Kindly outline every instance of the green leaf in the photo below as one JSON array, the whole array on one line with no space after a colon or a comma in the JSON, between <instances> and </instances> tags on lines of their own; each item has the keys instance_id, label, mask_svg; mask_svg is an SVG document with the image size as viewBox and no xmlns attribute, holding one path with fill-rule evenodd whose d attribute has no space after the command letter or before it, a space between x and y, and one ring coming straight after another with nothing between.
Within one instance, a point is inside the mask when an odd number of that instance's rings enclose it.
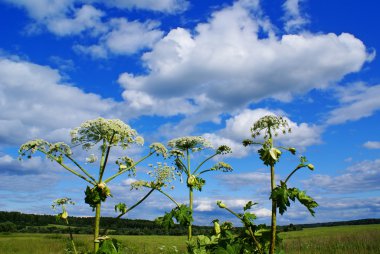
<instances>
[{"instance_id":1,"label":"green leaf","mask_svg":"<svg viewBox=\"0 0 380 254\"><path fill-rule=\"evenodd\" d=\"M249 212L245 212L243 216L242 217L242 221L246 227L254 224L254 220L257 218L256 215Z\"/></svg>"},{"instance_id":2,"label":"green leaf","mask_svg":"<svg viewBox=\"0 0 380 254\"><path fill-rule=\"evenodd\" d=\"M255 203L251 201L250 201L244 206L243 210L244 208L244 211L251 209L252 207L253 206L259 203Z\"/></svg>"}]
</instances>

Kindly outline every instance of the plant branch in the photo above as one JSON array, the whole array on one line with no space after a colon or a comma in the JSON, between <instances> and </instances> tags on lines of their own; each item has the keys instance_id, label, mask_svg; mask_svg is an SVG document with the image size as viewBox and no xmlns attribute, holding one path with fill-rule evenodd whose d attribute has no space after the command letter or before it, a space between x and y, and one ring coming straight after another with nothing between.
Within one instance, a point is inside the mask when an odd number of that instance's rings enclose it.
<instances>
[{"instance_id":1,"label":"plant branch","mask_svg":"<svg viewBox=\"0 0 380 254\"><path fill-rule=\"evenodd\" d=\"M107 164L109 155L111 148L112 141L115 134L115 133L114 131L111 137L110 142L110 143L107 147L106 153L103 165L100 172L100 181L99 179L100 183L103 176L105 169L105 168Z\"/></svg>"},{"instance_id":2,"label":"plant branch","mask_svg":"<svg viewBox=\"0 0 380 254\"><path fill-rule=\"evenodd\" d=\"M72 157L66 154L64 155L77 166L82 172L92 180L95 182L96 182L95 178L90 175L83 167L81 167L79 163L75 161Z\"/></svg>"},{"instance_id":3,"label":"plant branch","mask_svg":"<svg viewBox=\"0 0 380 254\"><path fill-rule=\"evenodd\" d=\"M284 183L286 184L287 182L295 172L302 168L306 166L306 165L301 164L297 166L287 177Z\"/></svg>"},{"instance_id":4,"label":"plant branch","mask_svg":"<svg viewBox=\"0 0 380 254\"><path fill-rule=\"evenodd\" d=\"M156 152L150 152L149 154L142 158L134 164L129 167L125 169L120 171L112 176L106 179L104 182L107 183L115 178L120 175L126 172L137 165L143 161L148 158Z\"/></svg>"},{"instance_id":5,"label":"plant branch","mask_svg":"<svg viewBox=\"0 0 380 254\"><path fill-rule=\"evenodd\" d=\"M180 204L176 201L175 201L173 197L172 197L168 194L160 189L155 189L164 195L168 198L178 207L180 207Z\"/></svg>"},{"instance_id":6,"label":"plant branch","mask_svg":"<svg viewBox=\"0 0 380 254\"><path fill-rule=\"evenodd\" d=\"M61 162L56 158L50 154L42 150L38 149L38 150L46 155L46 156L55 161L59 164L64 168L70 172L86 181L91 184L95 185L95 183L89 179L70 168L68 166Z\"/></svg>"},{"instance_id":7,"label":"plant branch","mask_svg":"<svg viewBox=\"0 0 380 254\"><path fill-rule=\"evenodd\" d=\"M200 163L193 173L194 174L199 170L201 166L209 160L216 156L217 155L219 154L217 153L215 153L215 154L211 156L206 159L201 163ZM203 170L200 174L199 172L199 175L202 174Z\"/></svg>"},{"instance_id":8,"label":"plant branch","mask_svg":"<svg viewBox=\"0 0 380 254\"><path fill-rule=\"evenodd\" d=\"M116 217L115 220L118 220L119 219L127 213L139 205L147 198L152 194L155 189L152 188L146 195L132 206L129 208L124 212L123 212ZM103 235L107 235L107 233L109 229L110 228L106 228L103 232ZM116 221L115 222L116 224Z\"/></svg>"}]
</instances>

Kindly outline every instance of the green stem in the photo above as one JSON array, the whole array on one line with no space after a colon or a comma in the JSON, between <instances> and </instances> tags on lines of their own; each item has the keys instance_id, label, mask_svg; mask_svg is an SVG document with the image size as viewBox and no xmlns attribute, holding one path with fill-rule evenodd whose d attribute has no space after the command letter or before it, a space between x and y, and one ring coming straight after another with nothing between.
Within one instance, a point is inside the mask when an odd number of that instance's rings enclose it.
<instances>
[{"instance_id":1,"label":"green stem","mask_svg":"<svg viewBox=\"0 0 380 254\"><path fill-rule=\"evenodd\" d=\"M150 152L149 154L141 159L133 165L128 168L125 169L120 171L112 176L105 180L104 182L107 183L115 178L120 175L128 171L132 168L137 166L140 163L149 157L156 152Z\"/></svg>"},{"instance_id":2,"label":"green stem","mask_svg":"<svg viewBox=\"0 0 380 254\"><path fill-rule=\"evenodd\" d=\"M96 205L96 211L94 227L94 253L96 253L98 251L99 247L99 240L98 240L100 228L100 219L101 203L100 203Z\"/></svg>"},{"instance_id":3,"label":"green stem","mask_svg":"<svg viewBox=\"0 0 380 254\"><path fill-rule=\"evenodd\" d=\"M82 172L92 180L93 180L95 184L96 181L95 178L90 175L84 168L80 166L80 164L76 162L72 157L71 159L71 156L65 154L65 156L77 166Z\"/></svg>"},{"instance_id":4,"label":"green stem","mask_svg":"<svg viewBox=\"0 0 380 254\"><path fill-rule=\"evenodd\" d=\"M189 189L189 207L192 214L193 212L193 190L191 186ZM188 240L189 242L192 238L192 222L190 221L188 228Z\"/></svg>"},{"instance_id":5,"label":"green stem","mask_svg":"<svg viewBox=\"0 0 380 254\"><path fill-rule=\"evenodd\" d=\"M193 173L194 174L199 170L201 166L209 160L216 156L217 155L218 155L216 152L215 154L211 156L206 159L201 163L200 163ZM201 173L199 175L203 173L201 171Z\"/></svg>"},{"instance_id":6,"label":"green stem","mask_svg":"<svg viewBox=\"0 0 380 254\"><path fill-rule=\"evenodd\" d=\"M241 216L232 210L227 207L223 208L225 209L229 212L235 216L240 220L241 220L244 225L248 230L250 235L256 244L260 253L263 253L262 250L261 244L259 243L254 235L254 234L250 225L245 224L244 221L243 221Z\"/></svg>"},{"instance_id":7,"label":"green stem","mask_svg":"<svg viewBox=\"0 0 380 254\"><path fill-rule=\"evenodd\" d=\"M111 148L112 141L115 134L115 131L112 135L111 139L110 140L110 145L107 146L107 148L104 160L103 166L101 167L100 174L100 178L99 182L100 184L102 177L103 179L103 175L105 171L105 167L106 167L109 155Z\"/></svg>"},{"instance_id":8,"label":"green stem","mask_svg":"<svg viewBox=\"0 0 380 254\"><path fill-rule=\"evenodd\" d=\"M73 237L71 228L69 224L68 219L65 219L67 225L68 225L70 240L74 253L77 254L77 252Z\"/></svg>"},{"instance_id":9,"label":"green stem","mask_svg":"<svg viewBox=\"0 0 380 254\"><path fill-rule=\"evenodd\" d=\"M129 208L124 212L118 215L115 219L116 220L118 220L119 219L127 213L139 205L148 197L152 194L155 189L151 189L146 195L132 206ZM110 228L108 228L104 230L103 235L107 235L108 229ZM116 225L116 221L114 222Z\"/></svg>"},{"instance_id":10,"label":"green stem","mask_svg":"<svg viewBox=\"0 0 380 254\"><path fill-rule=\"evenodd\" d=\"M173 197L172 197L168 194L160 189L155 189L164 195L168 198L178 207L180 207L180 204L176 201L175 201Z\"/></svg>"},{"instance_id":11,"label":"green stem","mask_svg":"<svg viewBox=\"0 0 380 254\"><path fill-rule=\"evenodd\" d=\"M276 240L276 216L277 210L276 203L274 199L272 199L272 205L271 224L271 237L269 254L274 254L275 250ZM275 187L275 170L274 163L270 165L271 179L271 193L272 193ZM270 148L274 148L272 147L274 146L272 137L271 128L272 127L268 126L268 132L270 144Z\"/></svg>"},{"instance_id":12,"label":"green stem","mask_svg":"<svg viewBox=\"0 0 380 254\"><path fill-rule=\"evenodd\" d=\"M301 168L304 167L301 163L300 165L299 165L289 174L284 183L286 184L289 179L290 179L293 174Z\"/></svg>"},{"instance_id":13,"label":"green stem","mask_svg":"<svg viewBox=\"0 0 380 254\"><path fill-rule=\"evenodd\" d=\"M53 156L42 150L38 150L40 151L46 155L46 156L55 161L59 164L64 168L70 172L86 181L91 184L93 184L95 183L84 176L80 174L74 170L70 168L63 163L61 162Z\"/></svg>"},{"instance_id":14,"label":"green stem","mask_svg":"<svg viewBox=\"0 0 380 254\"><path fill-rule=\"evenodd\" d=\"M274 254L276 241L276 216L277 210L276 203L274 199L272 199L272 207L271 226L271 235L270 250L269 254ZM275 170L273 165L271 165L271 190L272 192L275 187Z\"/></svg>"},{"instance_id":15,"label":"green stem","mask_svg":"<svg viewBox=\"0 0 380 254\"><path fill-rule=\"evenodd\" d=\"M192 215L193 213L193 189L190 185L189 190L189 208L191 212ZM190 162L189 149L186 150L187 164L187 172L189 178L191 175ZM192 222L190 221L188 228L188 240L189 242L192 238Z\"/></svg>"},{"instance_id":16,"label":"green stem","mask_svg":"<svg viewBox=\"0 0 380 254\"><path fill-rule=\"evenodd\" d=\"M179 157L177 157L178 160L183 167L184 168L187 170L186 166L185 165Z\"/></svg>"}]
</instances>

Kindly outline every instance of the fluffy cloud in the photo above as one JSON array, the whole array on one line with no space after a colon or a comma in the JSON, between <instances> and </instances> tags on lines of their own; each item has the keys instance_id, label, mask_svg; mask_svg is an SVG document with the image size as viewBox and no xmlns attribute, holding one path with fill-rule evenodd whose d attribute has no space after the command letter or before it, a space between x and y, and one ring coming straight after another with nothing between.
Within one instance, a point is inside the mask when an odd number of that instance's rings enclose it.
<instances>
[{"instance_id":1,"label":"fluffy cloud","mask_svg":"<svg viewBox=\"0 0 380 254\"><path fill-rule=\"evenodd\" d=\"M85 93L81 90L71 85L62 82L62 78L58 71L45 66L38 65L30 62L15 59L5 58L0 58L0 104L2 109L0 112L0 140L2 145L19 145L27 140L35 138L49 138L49 140L67 140L70 129L78 125L85 120L98 117L99 115L111 117L115 116L120 117L117 103L109 99L102 99L99 95Z\"/></svg>"},{"instance_id":2,"label":"fluffy cloud","mask_svg":"<svg viewBox=\"0 0 380 254\"><path fill-rule=\"evenodd\" d=\"M363 147L370 149L380 149L380 142L374 141L368 141L362 145L365 146Z\"/></svg>"},{"instance_id":3,"label":"fluffy cloud","mask_svg":"<svg viewBox=\"0 0 380 254\"><path fill-rule=\"evenodd\" d=\"M346 87L340 87L336 89L340 104L337 108L330 112L327 122L327 124L338 124L350 121L358 120L362 118L371 116L380 109L380 85L369 86L361 83L360 84L356 84Z\"/></svg>"},{"instance_id":4,"label":"fluffy cloud","mask_svg":"<svg viewBox=\"0 0 380 254\"><path fill-rule=\"evenodd\" d=\"M101 24L101 19L104 15L104 13L90 5L83 5L82 7L73 11L72 18L66 16L50 18L46 23L47 29L53 33L60 36L65 36L79 34L84 31L89 30L93 33L97 34L106 29L102 23Z\"/></svg>"},{"instance_id":5,"label":"fluffy cloud","mask_svg":"<svg viewBox=\"0 0 380 254\"><path fill-rule=\"evenodd\" d=\"M300 3L305 0L286 0L284 4L283 3L283 8L285 12L285 14L284 18L286 22L284 27L285 31L289 32L296 31L303 27L304 25L308 23L308 19L301 14L300 9Z\"/></svg>"},{"instance_id":6,"label":"fluffy cloud","mask_svg":"<svg viewBox=\"0 0 380 254\"><path fill-rule=\"evenodd\" d=\"M74 49L83 53L89 54L96 58L105 58L111 53L121 55L130 55L143 49L152 47L156 41L158 41L162 36L162 32L157 28L158 24L154 22L147 22L143 23L135 21L130 22L124 18L118 18L116 19L111 19L107 24L108 31L101 36L98 44L88 46L80 45L74 46Z\"/></svg>"},{"instance_id":7,"label":"fluffy cloud","mask_svg":"<svg viewBox=\"0 0 380 254\"><path fill-rule=\"evenodd\" d=\"M250 150L242 146L241 142L245 139L250 138L250 129L254 122L255 122L265 115L284 115L284 113L280 111L272 111L265 109L259 109L251 110L247 109L242 112L232 117L226 121L226 127L223 129L215 133L208 133L203 136L210 140L213 145L218 146L224 144L231 146L233 152L232 156L237 157L244 157ZM285 117L292 131L291 133L285 135L279 134L278 139L281 143L301 149L303 149L308 146L320 143L320 136L323 130L321 127L314 125L310 125L306 123L296 123Z\"/></svg>"},{"instance_id":8,"label":"fluffy cloud","mask_svg":"<svg viewBox=\"0 0 380 254\"><path fill-rule=\"evenodd\" d=\"M198 24L193 32L180 28L173 29L153 47L152 51L144 54L142 58L148 70L148 74L138 76L127 73L123 74L119 80L121 85L126 89L124 96L131 93L141 95L135 98L131 97L126 98L130 104L138 103L142 96L154 100L179 98L192 101L199 111L205 108L202 103L210 100L215 106L214 114L224 111L230 111L267 98L274 98L285 101L291 100L294 95L305 93L313 89L322 89L339 80L347 74L358 71L369 58L363 43L352 35L345 33L340 35L332 34L313 34L307 33L291 35L285 35L280 38L273 36L267 30L268 38L260 38L258 34L263 28L260 19L252 15L249 9L244 7L241 2L236 2L233 6L214 12L207 23Z\"/></svg>"},{"instance_id":9,"label":"fluffy cloud","mask_svg":"<svg viewBox=\"0 0 380 254\"><path fill-rule=\"evenodd\" d=\"M307 187L313 188L317 190L322 190L327 192L340 193L368 192L376 191L380 190L379 182L380 180L380 159L372 161L364 161L356 164L347 168L344 173L337 176L323 175L314 175L308 180L304 181ZM318 183L317 187L314 183Z\"/></svg>"},{"instance_id":10,"label":"fluffy cloud","mask_svg":"<svg viewBox=\"0 0 380 254\"><path fill-rule=\"evenodd\" d=\"M93 35L99 35L111 30L114 22L105 22L101 20L106 16L105 12L100 10L110 8L133 9L141 9L171 13L175 13L183 11L187 8L188 2L184 0L146 0L142 1L130 0L116 0L110 1L86 0L56 0L52 1L44 0L4 0L17 7L25 9L29 15L35 22L28 25L26 30L30 33L40 32L43 28L59 36L65 36L76 35L87 31ZM132 43L127 40L128 43L126 48L122 47L122 51L130 51L131 47L135 48L137 43L141 43L145 40L150 40L158 35L154 33L143 34L143 38L139 38L142 31L140 23L136 22L126 27L125 26L120 30L115 30L107 34L107 42L111 44L110 49L120 50L120 43L126 43L125 37L128 36L130 41L132 37ZM94 46L89 46L84 49L82 45L83 50L87 49L90 53ZM94 2L99 8L99 10L93 6Z\"/></svg>"}]
</instances>

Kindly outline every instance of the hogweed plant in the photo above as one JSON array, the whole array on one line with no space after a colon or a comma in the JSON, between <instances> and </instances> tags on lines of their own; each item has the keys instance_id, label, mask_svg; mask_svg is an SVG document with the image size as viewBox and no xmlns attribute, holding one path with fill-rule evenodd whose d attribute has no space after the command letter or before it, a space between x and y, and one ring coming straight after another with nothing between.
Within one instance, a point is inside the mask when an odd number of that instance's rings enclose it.
<instances>
[{"instance_id":1,"label":"hogweed plant","mask_svg":"<svg viewBox=\"0 0 380 254\"><path fill-rule=\"evenodd\" d=\"M63 220L66 224L68 226L70 242L71 246L71 250L68 251L69 253L74 252L72 253L77 254L77 252L73 237L73 236L70 225L69 224L68 217L68 213L66 207L68 205L75 205L75 204L71 199L66 197L67 198L64 198L56 199L51 206L53 210L55 210L59 207L61 208L61 212L56 216L57 221Z\"/></svg>"},{"instance_id":2,"label":"hogweed plant","mask_svg":"<svg viewBox=\"0 0 380 254\"><path fill-rule=\"evenodd\" d=\"M206 162L219 155L230 153L231 149L227 146L224 145L214 149L208 141L202 137L198 136L188 136L169 140L168 145L170 148L169 154L174 158L174 162L176 173L180 178L185 177L189 195L188 199L189 205L180 204L175 200L166 192L162 189L160 185L144 182L142 185L149 188L156 189L170 199L176 206L169 213L165 213L164 217L159 217L156 221L163 226L168 227L174 225L174 219L182 225L188 227L188 243L190 244L192 237L193 207L194 201L194 190L201 191L206 182L201 176L207 172L216 171L228 172L232 171L232 167L228 164L223 162L219 162L209 168L205 168ZM202 161L197 166L191 167L191 157L196 153L207 149L211 149L215 152ZM171 167L167 166L163 167L159 165L160 171L160 175Z\"/></svg>"},{"instance_id":3,"label":"hogweed plant","mask_svg":"<svg viewBox=\"0 0 380 254\"><path fill-rule=\"evenodd\" d=\"M253 139L248 139L243 141L243 146L256 145L260 145L261 147L258 151L260 158L264 164L270 168L271 182L271 193L270 198L272 202L271 229L270 247L269 252L271 254L275 253L276 239L276 224L277 208L281 215L285 212L290 205L290 200L295 201L295 198L308 209L310 213L314 216L314 212L313 208L317 207L318 205L314 200L303 191L296 188L288 188L287 183L290 178L301 168L307 168L314 171L314 167L312 164L308 163L306 157L302 156L300 162L284 181L280 181L280 185L276 186L275 171L275 165L278 163L283 151L287 151L296 156L296 148L290 147L276 146L274 140L278 135L279 133L286 134L292 132L286 120L282 117L269 115L261 118L253 124L251 131ZM255 141L262 135L263 135L263 141Z\"/></svg>"},{"instance_id":4,"label":"hogweed plant","mask_svg":"<svg viewBox=\"0 0 380 254\"><path fill-rule=\"evenodd\" d=\"M109 157L112 149L118 147L124 150L134 144L143 145L144 141L142 137L133 129L128 125L117 119L109 119L97 118L97 119L86 121L76 128L71 131L71 142L73 146L81 146L83 150L88 151L95 147L99 147L100 153L100 160L98 169L96 175L91 174L90 170L81 165L80 161L74 159L71 147L63 142L53 143L40 139L32 140L22 145L19 150L20 156L30 158L37 152L45 154L48 159L57 163L66 170L85 181L88 185L85 191L85 201L95 212L94 235L94 253L98 252L100 241L105 238L99 236L101 211L101 204L112 194L107 184L111 181L124 173L135 174L136 166L143 161L154 154L167 156L167 150L161 143L153 143L150 147L149 153L136 162L131 158L127 156L119 158L116 162L116 173L112 173L106 177L106 170ZM94 155L90 155L86 160L85 165L94 163L99 159Z\"/></svg>"}]
</instances>

